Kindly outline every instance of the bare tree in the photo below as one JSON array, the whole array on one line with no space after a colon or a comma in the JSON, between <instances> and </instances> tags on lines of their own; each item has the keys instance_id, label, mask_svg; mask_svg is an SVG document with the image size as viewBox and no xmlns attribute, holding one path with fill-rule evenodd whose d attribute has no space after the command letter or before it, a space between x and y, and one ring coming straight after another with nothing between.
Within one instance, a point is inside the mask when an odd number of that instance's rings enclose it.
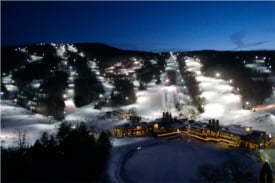
<instances>
[{"instance_id":1,"label":"bare tree","mask_svg":"<svg viewBox=\"0 0 275 183\"><path fill-rule=\"evenodd\" d=\"M25 148L26 146L26 137L27 131L22 129L16 129L14 132L16 136L15 139L15 143L20 150L21 148L21 150Z\"/></svg>"}]
</instances>

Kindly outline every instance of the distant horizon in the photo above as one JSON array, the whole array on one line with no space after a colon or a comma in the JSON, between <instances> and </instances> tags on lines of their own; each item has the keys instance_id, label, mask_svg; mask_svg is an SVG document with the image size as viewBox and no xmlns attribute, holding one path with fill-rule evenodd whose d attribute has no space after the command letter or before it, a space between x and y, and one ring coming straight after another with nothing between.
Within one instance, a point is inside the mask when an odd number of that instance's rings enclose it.
<instances>
[{"instance_id":1,"label":"distant horizon","mask_svg":"<svg viewBox=\"0 0 275 183\"><path fill-rule=\"evenodd\" d=\"M64 42L60 43L54 42L44 43L44 42L42 43L31 43L12 45L0 45L2 47L11 47L30 46L43 44L47 45L54 44L100 44L104 45L121 50L126 51L132 51L151 52L157 53L164 52L187 52L206 51L211 51L224 52L222 51L229 52L241 52L260 51L275 51L275 47L274 49L246 49L236 50L238 49L226 50L208 49L207 48L203 49L194 50L182 49L175 49L177 48L164 50L154 51L138 49L137 50L133 49L121 48L117 46L114 45L101 42L78 42L74 43Z\"/></svg>"}]
</instances>

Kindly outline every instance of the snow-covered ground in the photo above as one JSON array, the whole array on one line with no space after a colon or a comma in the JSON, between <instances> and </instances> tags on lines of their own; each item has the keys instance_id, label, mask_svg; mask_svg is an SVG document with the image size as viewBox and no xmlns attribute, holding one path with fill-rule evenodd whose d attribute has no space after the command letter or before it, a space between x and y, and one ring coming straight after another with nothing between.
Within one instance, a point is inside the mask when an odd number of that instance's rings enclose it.
<instances>
[{"instance_id":1,"label":"snow-covered ground","mask_svg":"<svg viewBox=\"0 0 275 183\"><path fill-rule=\"evenodd\" d=\"M129 153L135 151L138 146L142 146L142 147L154 144L156 144L162 141L161 139L157 139L145 137L131 138L125 137L127 138L119 139L114 139L113 143L115 146L112 150L111 155L109 159L104 178L105 181L110 182L116 183L120 183L124 182L124 178L122 177L121 176L121 171L123 166L125 162L125 156L126 158Z\"/></svg>"},{"instance_id":2,"label":"snow-covered ground","mask_svg":"<svg viewBox=\"0 0 275 183\"><path fill-rule=\"evenodd\" d=\"M132 152L127 159L122 170L125 175L124 178L131 182L189 182L193 180L197 182L203 180L202 174L199 174L200 167L204 165L210 165L223 168L225 162L229 163L237 160L243 170L249 170L254 175L258 174L260 168L253 158L246 155L242 152L240 152L236 149L232 149L222 148L215 144L204 144L199 142L200 144L193 142L185 142L181 140L175 141L164 141L149 145L145 145L142 150ZM229 177L224 177L219 181L225 181ZM215 170L208 169L203 171L208 171L210 172ZM233 171L229 169L225 171Z\"/></svg>"},{"instance_id":3,"label":"snow-covered ground","mask_svg":"<svg viewBox=\"0 0 275 183\"><path fill-rule=\"evenodd\" d=\"M257 72L268 74L272 74L271 67L273 66L268 66L268 68L265 64L265 60L256 59L253 63L245 64L245 67L249 68L256 71Z\"/></svg>"},{"instance_id":4,"label":"snow-covered ground","mask_svg":"<svg viewBox=\"0 0 275 183\"><path fill-rule=\"evenodd\" d=\"M196 80L199 82L199 87L202 93L201 97L205 98L205 104L204 106L205 112L198 116L198 119L210 119L215 118L220 120L220 123L225 125L230 124L238 124L246 126L250 126L255 129L269 131L267 132L275 133L275 116L271 113L275 109L271 107L268 109L263 110L260 112L255 112L248 110L243 110L242 105L241 96L233 93L232 94L233 88L230 84L235 81L226 81L222 79L222 73L216 73L216 77L210 77L204 76L201 72L201 68L203 65L197 60L193 58L189 57L185 61L187 66L187 70L195 73Z\"/></svg>"},{"instance_id":5,"label":"snow-covered ground","mask_svg":"<svg viewBox=\"0 0 275 183\"><path fill-rule=\"evenodd\" d=\"M9 92L14 93L12 92L17 92L18 90L17 86L14 85L14 80L12 80L12 76L11 74L7 75L8 74L4 73L1 75L3 76L2 79L3 83Z\"/></svg>"},{"instance_id":6,"label":"snow-covered ground","mask_svg":"<svg viewBox=\"0 0 275 183\"><path fill-rule=\"evenodd\" d=\"M16 106L12 104L8 101L1 101L1 132L0 136L1 140L1 146L13 146L15 141L18 140L17 131L18 129L22 132L26 132L26 143L29 145L34 143L36 139L37 139L41 136L42 132L46 131L51 132L49 133L54 132L58 124L54 119L48 118L38 114L34 114L24 108Z\"/></svg>"},{"instance_id":7,"label":"snow-covered ground","mask_svg":"<svg viewBox=\"0 0 275 183\"><path fill-rule=\"evenodd\" d=\"M267 74L269 75L269 79L272 84L272 95L268 98L264 102L266 105L256 107L261 111L266 110L267 110L274 113L275 115L275 106L272 105L275 105L275 76L271 69L272 69L272 67L267 61L267 65L266 62L265 57L262 59L258 59L256 58L253 63L247 64L245 64L245 68L246 67L250 69L260 73ZM267 104L269 106L266 106Z\"/></svg>"},{"instance_id":8,"label":"snow-covered ground","mask_svg":"<svg viewBox=\"0 0 275 183\"><path fill-rule=\"evenodd\" d=\"M275 104L275 76L273 72L273 76L272 74L269 78L272 84L272 95L268 98L265 100L265 104L268 105L270 105ZM274 110L275 112L275 107L272 107L274 114L275 114ZM270 107L269 109L271 109Z\"/></svg>"}]
</instances>

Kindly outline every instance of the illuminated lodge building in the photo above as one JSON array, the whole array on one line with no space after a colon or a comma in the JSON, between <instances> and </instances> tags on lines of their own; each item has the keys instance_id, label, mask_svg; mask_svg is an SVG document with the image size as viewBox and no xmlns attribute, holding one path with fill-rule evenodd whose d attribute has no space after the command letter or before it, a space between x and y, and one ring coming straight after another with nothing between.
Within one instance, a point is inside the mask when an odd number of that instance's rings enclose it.
<instances>
[{"instance_id":1,"label":"illuminated lodge building","mask_svg":"<svg viewBox=\"0 0 275 183\"><path fill-rule=\"evenodd\" d=\"M254 130L250 127L246 127L239 125L231 125L220 127L219 125L219 121L215 120L210 120L208 124L200 122L195 122L191 121L188 126L186 131L182 132L190 136L206 141L222 142L234 147L245 147L249 149L256 149L264 147L269 147L271 144L271 136L265 132L264 131Z\"/></svg>"},{"instance_id":2,"label":"illuminated lodge building","mask_svg":"<svg viewBox=\"0 0 275 183\"><path fill-rule=\"evenodd\" d=\"M137 122L116 126L113 131L113 136L117 137L132 136L139 136L152 135L158 137L177 135L181 133L186 135L186 136L195 138L206 142L210 141L215 142L219 142L227 144L232 147L244 147L250 149L254 149L263 148L271 146L271 135L266 133L265 131L253 130L252 127L247 127L239 125L220 126L218 120L209 120L208 123L191 120L183 119L172 119L171 113L163 113L163 118L157 119L155 121L147 123L145 122Z\"/></svg>"},{"instance_id":3,"label":"illuminated lodge building","mask_svg":"<svg viewBox=\"0 0 275 183\"><path fill-rule=\"evenodd\" d=\"M130 136L137 136L144 135L148 134L148 125L146 123L138 122L134 122L136 123L132 123L118 126L113 130L113 135L117 137Z\"/></svg>"}]
</instances>

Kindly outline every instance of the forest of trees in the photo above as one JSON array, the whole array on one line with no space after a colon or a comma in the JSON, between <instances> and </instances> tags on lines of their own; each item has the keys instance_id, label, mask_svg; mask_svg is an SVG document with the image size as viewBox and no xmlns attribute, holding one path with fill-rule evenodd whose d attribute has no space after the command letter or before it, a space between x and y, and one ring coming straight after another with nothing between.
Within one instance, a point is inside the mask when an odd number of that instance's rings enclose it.
<instances>
[{"instance_id":1,"label":"forest of trees","mask_svg":"<svg viewBox=\"0 0 275 183\"><path fill-rule=\"evenodd\" d=\"M136 94L135 92L133 83L129 80L119 79L115 79L114 82L114 88L111 94L111 99L112 105L116 106L117 105L126 105L131 104L135 102L136 102Z\"/></svg>"},{"instance_id":2,"label":"forest of trees","mask_svg":"<svg viewBox=\"0 0 275 183\"><path fill-rule=\"evenodd\" d=\"M147 88L147 84L154 79L156 79L156 84L160 84L161 80L160 82L161 71L165 70L164 69L165 60L168 58L168 55L163 53L164 54L159 55L149 58L146 59L145 58L143 67L137 70L136 72L137 78L140 83L140 85L139 89L142 90ZM149 61L152 59L154 60L158 63L157 64L153 64Z\"/></svg>"},{"instance_id":3,"label":"forest of trees","mask_svg":"<svg viewBox=\"0 0 275 183\"><path fill-rule=\"evenodd\" d=\"M76 106L79 107L86 105L90 103L99 98L99 95L105 93L103 87L99 81L96 77L95 73L91 71L87 64L88 62L87 58L84 58L77 55L73 55L75 56L69 57L70 64L75 68L78 75L74 82L75 86L74 90L75 94L74 101ZM74 58L78 62L73 62Z\"/></svg>"},{"instance_id":4,"label":"forest of trees","mask_svg":"<svg viewBox=\"0 0 275 183\"><path fill-rule=\"evenodd\" d=\"M33 146L26 146L22 140L17 148L7 149L1 148L1 176L2 182L58 182L62 183L79 182L93 182L98 181L101 177L107 161L112 145L110 139L110 133L103 131L99 132L92 127L90 127L84 123L80 123L74 127L67 123L62 123L56 134L50 134L45 131ZM25 138L22 134L17 138Z\"/></svg>"},{"instance_id":5,"label":"forest of trees","mask_svg":"<svg viewBox=\"0 0 275 183\"><path fill-rule=\"evenodd\" d=\"M200 96L201 93L199 89L199 83L196 81L194 73L187 71L187 69L184 60L184 55L182 54L181 53L178 57L179 65L181 74L184 79L186 85L188 89L190 95L194 104L198 109L198 111L202 113L204 112L204 108L202 107L204 103L204 101Z\"/></svg>"}]
</instances>

